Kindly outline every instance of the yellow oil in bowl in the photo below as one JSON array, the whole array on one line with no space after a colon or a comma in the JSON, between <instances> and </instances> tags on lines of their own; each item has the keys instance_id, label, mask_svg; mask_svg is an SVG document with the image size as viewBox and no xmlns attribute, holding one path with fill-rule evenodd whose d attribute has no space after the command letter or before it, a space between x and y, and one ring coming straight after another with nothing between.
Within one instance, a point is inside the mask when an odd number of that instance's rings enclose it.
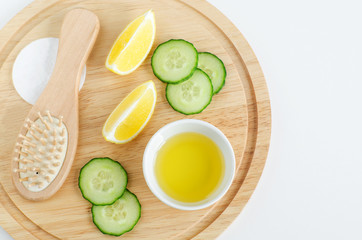
<instances>
[{"instance_id":1,"label":"yellow oil in bowl","mask_svg":"<svg viewBox=\"0 0 362 240\"><path fill-rule=\"evenodd\" d=\"M155 165L155 175L159 185L164 192L173 199L183 202L197 202L205 199L213 193L217 189L223 178L225 169L223 156L221 151L214 141L202 134L191 132L186 132L174 136L168 139L161 147L157 154Z\"/></svg>"}]
</instances>

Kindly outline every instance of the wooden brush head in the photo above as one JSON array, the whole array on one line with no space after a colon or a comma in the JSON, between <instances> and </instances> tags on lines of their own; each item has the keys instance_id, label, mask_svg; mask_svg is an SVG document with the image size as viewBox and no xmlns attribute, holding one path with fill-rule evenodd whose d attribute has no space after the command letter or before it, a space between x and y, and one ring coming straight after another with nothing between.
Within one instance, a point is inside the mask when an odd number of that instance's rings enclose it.
<instances>
[{"instance_id":1,"label":"wooden brush head","mask_svg":"<svg viewBox=\"0 0 362 240\"><path fill-rule=\"evenodd\" d=\"M57 60L51 77L45 89L29 113L17 139L12 162L12 176L14 184L22 196L31 200L42 200L51 197L63 184L71 168L76 151L78 139L78 93L80 76L83 68L94 44L99 31L99 21L96 15L85 9L75 9L66 14L61 29Z\"/></svg>"}]
</instances>

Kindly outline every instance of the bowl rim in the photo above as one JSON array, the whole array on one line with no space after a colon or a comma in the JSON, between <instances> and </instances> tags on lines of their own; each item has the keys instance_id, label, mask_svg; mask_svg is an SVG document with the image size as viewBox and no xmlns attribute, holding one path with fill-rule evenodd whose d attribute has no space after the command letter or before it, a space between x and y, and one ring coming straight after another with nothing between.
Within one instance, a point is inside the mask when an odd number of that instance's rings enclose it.
<instances>
[{"instance_id":1,"label":"bowl rim","mask_svg":"<svg viewBox=\"0 0 362 240\"><path fill-rule=\"evenodd\" d=\"M148 142L144 151L143 158L142 166L143 170L143 176L145 180L147 185L153 194L161 201L167 205L174 208L182 210L197 210L205 208L210 206L222 198L226 193L229 189L233 181L235 173L235 154L231 144L227 138L222 131L215 126L210 123L203 120L191 119L181 119L169 123L163 126L152 136ZM158 184L156 177L154 173L154 167L150 170L146 169L147 161L155 161L154 158L160 148L155 149L151 149L151 146L154 141L157 141L157 137L162 136L162 133L180 125L192 124L201 125L207 128L208 132L209 131L215 132L220 139L226 144L227 148L225 151L229 151L232 157L230 160L223 159L226 165L226 161L231 161L231 166L228 172L226 172L226 167L224 175L223 180L224 182L227 177L226 184L218 186L219 193L214 196L214 197L203 203L197 204L198 202L194 203L188 206L184 205L185 203L173 199L172 198L173 202L162 196L154 185L154 184L158 185L160 191L167 196L168 196L162 189ZM183 129L180 133L175 133L171 134L168 138L181 133L184 132L193 132L187 129ZM221 149L220 145L213 139L210 136L209 138ZM150 179L152 176L155 180L153 184ZM165 143L161 143L160 147L161 146Z\"/></svg>"}]
</instances>

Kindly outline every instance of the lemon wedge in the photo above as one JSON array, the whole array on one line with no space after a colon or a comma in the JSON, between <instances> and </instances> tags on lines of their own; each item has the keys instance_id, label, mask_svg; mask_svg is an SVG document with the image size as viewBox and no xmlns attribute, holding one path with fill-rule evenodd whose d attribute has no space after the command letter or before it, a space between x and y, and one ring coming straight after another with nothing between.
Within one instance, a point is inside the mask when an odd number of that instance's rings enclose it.
<instances>
[{"instance_id":1,"label":"lemon wedge","mask_svg":"<svg viewBox=\"0 0 362 240\"><path fill-rule=\"evenodd\" d=\"M114 43L108 55L106 62L106 68L113 72L117 74L124 75L128 74L132 72L140 66L147 56L150 51L154 41L156 28L154 14L151 9L144 14L140 16L130 23L123 31L118 37Z\"/></svg>"},{"instance_id":2,"label":"lemon wedge","mask_svg":"<svg viewBox=\"0 0 362 240\"><path fill-rule=\"evenodd\" d=\"M136 137L144 128L150 119L153 113L155 107L157 96L156 90L154 82L151 80L140 85L136 88L128 95L123 99L119 105L115 108L106 121L103 127L102 133L105 139L110 142L117 143L126 143L130 141Z\"/></svg>"}]
</instances>

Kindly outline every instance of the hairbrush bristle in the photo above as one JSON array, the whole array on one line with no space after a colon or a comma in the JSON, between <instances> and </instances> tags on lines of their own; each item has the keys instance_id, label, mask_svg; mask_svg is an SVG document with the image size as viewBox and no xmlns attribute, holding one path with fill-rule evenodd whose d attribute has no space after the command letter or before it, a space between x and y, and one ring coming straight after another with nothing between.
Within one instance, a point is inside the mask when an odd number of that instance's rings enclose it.
<instances>
[{"instance_id":1,"label":"hairbrush bristle","mask_svg":"<svg viewBox=\"0 0 362 240\"><path fill-rule=\"evenodd\" d=\"M23 143L24 144L27 146L29 146L35 148L36 146L37 145L33 143L28 141L29 140L24 140Z\"/></svg>"},{"instance_id":2,"label":"hairbrush bristle","mask_svg":"<svg viewBox=\"0 0 362 240\"><path fill-rule=\"evenodd\" d=\"M24 157L28 157L28 154L24 152L20 151L17 149L14 151L19 154L19 155Z\"/></svg>"},{"instance_id":3,"label":"hairbrush bristle","mask_svg":"<svg viewBox=\"0 0 362 240\"><path fill-rule=\"evenodd\" d=\"M41 121L45 126L47 130L51 130L51 129L49 125L42 116L40 112L38 112L39 119L41 120ZM44 134L44 131L43 132Z\"/></svg>"},{"instance_id":4,"label":"hairbrush bristle","mask_svg":"<svg viewBox=\"0 0 362 240\"><path fill-rule=\"evenodd\" d=\"M52 116L51 115L49 110L47 110L46 113L50 122L53 123L54 121Z\"/></svg>"},{"instance_id":5,"label":"hairbrush bristle","mask_svg":"<svg viewBox=\"0 0 362 240\"><path fill-rule=\"evenodd\" d=\"M24 126L27 130L26 134L19 134L19 142L17 142L15 150L16 156L13 160L16 164L17 168L12 169L15 173L19 174L19 181L31 191L39 191L45 188L52 182L59 172L65 157L67 146L67 130L63 122L63 116L55 117L49 111L45 111L45 115L38 112L38 118L34 121L28 118L25 121Z\"/></svg>"},{"instance_id":6,"label":"hairbrush bristle","mask_svg":"<svg viewBox=\"0 0 362 240\"><path fill-rule=\"evenodd\" d=\"M43 132L43 130L36 124L34 123L30 126L34 129L37 130L38 133L42 134Z\"/></svg>"},{"instance_id":7,"label":"hairbrush bristle","mask_svg":"<svg viewBox=\"0 0 362 240\"><path fill-rule=\"evenodd\" d=\"M65 135L65 129L62 129L61 134L62 137L66 136Z\"/></svg>"},{"instance_id":8,"label":"hairbrush bristle","mask_svg":"<svg viewBox=\"0 0 362 240\"><path fill-rule=\"evenodd\" d=\"M21 182L28 181L29 178L27 177L23 178L20 178L19 181Z\"/></svg>"},{"instance_id":9,"label":"hairbrush bristle","mask_svg":"<svg viewBox=\"0 0 362 240\"><path fill-rule=\"evenodd\" d=\"M28 140L26 141L31 141L31 138L23 135L21 134L18 135L18 136L23 139Z\"/></svg>"},{"instance_id":10,"label":"hairbrush bristle","mask_svg":"<svg viewBox=\"0 0 362 240\"><path fill-rule=\"evenodd\" d=\"M49 183L51 180L51 178L47 175L46 177L45 175L45 180Z\"/></svg>"},{"instance_id":11,"label":"hairbrush bristle","mask_svg":"<svg viewBox=\"0 0 362 240\"><path fill-rule=\"evenodd\" d=\"M52 143L53 147L54 146L57 144L56 139L54 136Z\"/></svg>"},{"instance_id":12,"label":"hairbrush bristle","mask_svg":"<svg viewBox=\"0 0 362 240\"><path fill-rule=\"evenodd\" d=\"M26 164L26 163L30 163L33 164L34 162L35 161L25 158L24 158L20 160L20 162Z\"/></svg>"},{"instance_id":13,"label":"hairbrush bristle","mask_svg":"<svg viewBox=\"0 0 362 240\"><path fill-rule=\"evenodd\" d=\"M50 152L52 153L55 152L56 148L55 146L54 146L50 148L49 151Z\"/></svg>"},{"instance_id":14,"label":"hairbrush bristle","mask_svg":"<svg viewBox=\"0 0 362 240\"><path fill-rule=\"evenodd\" d=\"M27 117L26 122L30 125L32 125L34 122L28 118Z\"/></svg>"},{"instance_id":15,"label":"hairbrush bristle","mask_svg":"<svg viewBox=\"0 0 362 240\"><path fill-rule=\"evenodd\" d=\"M23 151L29 155L27 156L31 155L35 155L35 152L31 150L30 150L27 148L22 148Z\"/></svg>"},{"instance_id":16,"label":"hairbrush bristle","mask_svg":"<svg viewBox=\"0 0 362 240\"><path fill-rule=\"evenodd\" d=\"M44 137L46 138L50 137L49 136L47 132L47 130L44 130L43 133Z\"/></svg>"},{"instance_id":17,"label":"hairbrush bristle","mask_svg":"<svg viewBox=\"0 0 362 240\"><path fill-rule=\"evenodd\" d=\"M55 167L60 165L62 163L58 161L59 162L55 162L51 165L55 166Z\"/></svg>"},{"instance_id":18,"label":"hairbrush bristle","mask_svg":"<svg viewBox=\"0 0 362 240\"><path fill-rule=\"evenodd\" d=\"M63 116L61 116L60 115L59 120L58 126L61 127L62 126Z\"/></svg>"},{"instance_id":19,"label":"hairbrush bristle","mask_svg":"<svg viewBox=\"0 0 362 240\"><path fill-rule=\"evenodd\" d=\"M40 147L37 149L38 151L41 155L45 155L45 151L41 148Z\"/></svg>"},{"instance_id":20,"label":"hairbrush bristle","mask_svg":"<svg viewBox=\"0 0 362 240\"><path fill-rule=\"evenodd\" d=\"M29 189L30 188L37 185L37 182L30 182L28 185Z\"/></svg>"},{"instance_id":21,"label":"hairbrush bristle","mask_svg":"<svg viewBox=\"0 0 362 240\"><path fill-rule=\"evenodd\" d=\"M40 137L40 141L44 147L47 143L46 139L42 137L41 139Z\"/></svg>"},{"instance_id":22,"label":"hairbrush bristle","mask_svg":"<svg viewBox=\"0 0 362 240\"><path fill-rule=\"evenodd\" d=\"M19 143L16 143L17 148L18 147L26 148L28 147L24 145Z\"/></svg>"},{"instance_id":23,"label":"hairbrush bristle","mask_svg":"<svg viewBox=\"0 0 362 240\"><path fill-rule=\"evenodd\" d=\"M47 169L51 166L47 163L44 163L42 166L43 168Z\"/></svg>"},{"instance_id":24,"label":"hairbrush bristle","mask_svg":"<svg viewBox=\"0 0 362 240\"><path fill-rule=\"evenodd\" d=\"M41 158L37 156L33 156L34 159L38 162L42 162L43 161L42 158Z\"/></svg>"}]
</instances>

